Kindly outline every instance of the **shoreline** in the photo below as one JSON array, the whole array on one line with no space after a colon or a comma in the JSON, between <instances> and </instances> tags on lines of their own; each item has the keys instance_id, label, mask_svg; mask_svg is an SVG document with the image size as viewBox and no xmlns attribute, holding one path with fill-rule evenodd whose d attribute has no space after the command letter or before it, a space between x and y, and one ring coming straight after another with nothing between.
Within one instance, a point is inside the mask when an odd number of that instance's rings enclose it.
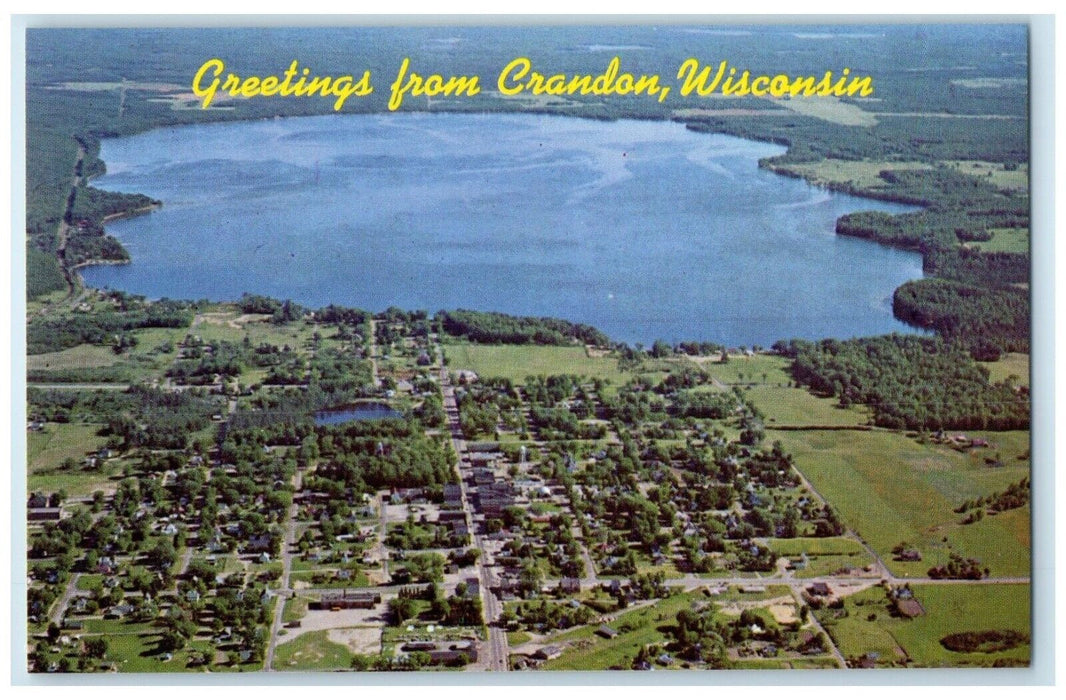
<instances>
[{"instance_id":1,"label":"shoreline","mask_svg":"<svg viewBox=\"0 0 1066 700\"><path fill-rule=\"evenodd\" d=\"M424 115L541 116L573 118L598 122L619 122L628 120L648 122L676 123L688 130L701 134L718 135L756 143L773 145L785 149L781 154L756 159L756 167L780 176L802 180L811 188L831 191L871 200L907 206L922 206L909 199L887 196L883 193L836 187L807 175L788 169L788 165L778 165L772 162L789 154L793 147L776 139L737 135L724 130L714 130L692 127L700 123L675 118L669 114L658 116L624 114L608 118L597 115L583 115L560 111L540 109L472 110L443 108L439 109L413 109L395 113L387 112L356 112L347 114L297 115L280 115L242 119L221 119L203 123L195 122L157 126L110 137L119 138L164 129L246 123L251 124L279 120L355 116L377 117L395 114ZM94 259L82 262L71 268L83 289L97 289L88 286L80 272L81 268L99 265L124 265L133 263L132 256L125 260ZM102 223L145 215L163 207L163 202L156 201L148 205L106 216ZM921 335L929 333L929 329L914 325L896 316L891 309L888 317L907 328L903 331ZM910 253L916 253L911 249L870 241L888 248ZM908 281L927 279L928 275L920 274ZM100 145L95 156L107 165L99 156ZM482 311L499 311L494 307ZM892 293L899 291L897 286ZM217 301L235 301L221 299Z\"/></svg>"},{"instance_id":2,"label":"shoreline","mask_svg":"<svg viewBox=\"0 0 1066 700\"><path fill-rule=\"evenodd\" d=\"M160 201L130 210L126 210L107 215L101 219L101 224L104 224L119 220L148 214L155 210L162 208L163 202ZM104 191L111 191L109 190L101 190Z\"/></svg>"}]
</instances>

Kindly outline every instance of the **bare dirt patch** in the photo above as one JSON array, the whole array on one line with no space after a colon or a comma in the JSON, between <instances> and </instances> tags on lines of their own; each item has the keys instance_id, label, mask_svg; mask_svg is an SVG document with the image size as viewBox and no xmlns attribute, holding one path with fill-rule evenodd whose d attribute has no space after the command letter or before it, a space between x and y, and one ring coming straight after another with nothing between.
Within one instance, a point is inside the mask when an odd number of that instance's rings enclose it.
<instances>
[{"instance_id":1,"label":"bare dirt patch","mask_svg":"<svg viewBox=\"0 0 1066 700\"><path fill-rule=\"evenodd\" d=\"M329 641L346 646L352 653L368 655L381 653L381 641L382 631L380 627L357 627L355 628L333 629L328 630L327 635Z\"/></svg>"}]
</instances>

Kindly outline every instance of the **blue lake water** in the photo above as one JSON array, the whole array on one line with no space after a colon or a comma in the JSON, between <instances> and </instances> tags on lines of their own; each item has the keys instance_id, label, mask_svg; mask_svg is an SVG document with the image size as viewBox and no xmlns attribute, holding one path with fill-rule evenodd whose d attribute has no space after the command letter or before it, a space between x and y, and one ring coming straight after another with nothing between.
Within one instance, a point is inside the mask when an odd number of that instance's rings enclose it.
<instances>
[{"instance_id":1,"label":"blue lake water","mask_svg":"<svg viewBox=\"0 0 1066 700\"><path fill-rule=\"evenodd\" d=\"M376 403L365 403L343 408L323 410L315 413L314 421L316 425L333 425L362 420L379 420L402 417L401 413L384 404Z\"/></svg>"},{"instance_id":2,"label":"blue lake water","mask_svg":"<svg viewBox=\"0 0 1066 700\"><path fill-rule=\"evenodd\" d=\"M105 141L101 152L110 173L93 184L103 189L143 193L165 202L160 211L107 226L131 252L132 265L84 268L86 283L153 297L234 300L245 291L289 299L315 308L334 303L378 311L390 306L430 310L464 308L561 317L594 325L615 339L631 342L698 340L767 345L781 338L850 337L911 329L891 317L891 294L899 284L922 276L921 256L834 234L835 219L856 210L906 211L907 207L832 193L758 168L757 159L784 152L781 146L692 132L677 123L644 121L607 122L539 115L388 114L330 116L176 127Z\"/></svg>"}]
</instances>

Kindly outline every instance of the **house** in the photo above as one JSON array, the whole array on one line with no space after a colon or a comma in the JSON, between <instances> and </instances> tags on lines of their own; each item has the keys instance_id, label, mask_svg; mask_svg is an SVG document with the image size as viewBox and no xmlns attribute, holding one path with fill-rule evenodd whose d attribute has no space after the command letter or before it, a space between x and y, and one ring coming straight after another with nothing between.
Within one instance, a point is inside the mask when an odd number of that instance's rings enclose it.
<instances>
[{"instance_id":1,"label":"house","mask_svg":"<svg viewBox=\"0 0 1066 700\"><path fill-rule=\"evenodd\" d=\"M562 648L557 645L548 645L537 650L534 654L535 658L543 660L549 660L557 658L562 655Z\"/></svg>"},{"instance_id":2,"label":"house","mask_svg":"<svg viewBox=\"0 0 1066 700\"><path fill-rule=\"evenodd\" d=\"M135 611L135 607L128 604L121 604L110 607L105 618L122 618L127 616Z\"/></svg>"},{"instance_id":3,"label":"house","mask_svg":"<svg viewBox=\"0 0 1066 700\"><path fill-rule=\"evenodd\" d=\"M252 553L267 552L271 549L271 539L268 533L262 533L264 534L250 536L245 550Z\"/></svg>"},{"instance_id":4,"label":"house","mask_svg":"<svg viewBox=\"0 0 1066 700\"><path fill-rule=\"evenodd\" d=\"M832 592L828 585L824 582L816 582L807 588L808 593L813 596L825 597L832 595Z\"/></svg>"},{"instance_id":5,"label":"house","mask_svg":"<svg viewBox=\"0 0 1066 700\"><path fill-rule=\"evenodd\" d=\"M31 522L52 521L59 521L62 517L62 512L60 508L52 508L42 507L40 508L30 508L27 512L27 520Z\"/></svg>"},{"instance_id":6,"label":"house","mask_svg":"<svg viewBox=\"0 0 1066 700\"><path fill-rule=\"evenodd\" d=\"M571 594L580 592L581 588L581 584L579 579L575 577L563 577L560 581L559 588L560 592L566 594Z\"/></svg>"},{"instance_id":7,"label":"house","mask_svg":"<svg viewBox=\"0 0 1066 700\"><path fill-rule=\"evenodd\" d=\"M401 651L420 651L428 654L432 663L449 663L459 661L467 663L476 662L478 658L478 643L473 640L445 640L437 642L419 641L407 642L401 646Z\"/></svg>"},{"instance_id":8,"label":"house","mask_svg":"<svg viewBox=\"0 0 1066 700\"><path fill-rule=\"evenodd\" d=\"M462 492L460 484L450 483L444 485L443 489L444 503L447 508L460 508L462 504Z\"/></svg>"},{"instance_id":9,"label":"house","mask_svg":"<svg viewBox=\"0 0 1066 700\"><path fill-rule=\"evenodd\" d=\"M619 634L617 630L606 625L602 625L596 630L596 634L606 639L611 639L615 638Z\"/></svg>"}]
</instances>

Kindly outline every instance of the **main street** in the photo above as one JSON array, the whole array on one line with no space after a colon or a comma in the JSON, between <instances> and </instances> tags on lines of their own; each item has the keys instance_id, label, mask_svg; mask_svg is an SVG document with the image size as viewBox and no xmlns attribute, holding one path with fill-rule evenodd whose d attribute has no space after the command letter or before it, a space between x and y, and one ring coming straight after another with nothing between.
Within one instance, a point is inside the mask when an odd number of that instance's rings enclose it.
<instances>
[{"instance_id":1,"label":"main street","mask_svg":"<svg viewBox=\"0 0 1066 700\"><path fill-rule=\"evenodd\" d=\"M483 612L488 631L488 639L485 646L484 663L489 671L509 671L507 641L505 632L496 624L502 612L500 603L491 589L495 582L491 572L485 561L485 548L483 539L474 522L470 496L461 470L466 452L466 444L462 434L454 388L451 384L446 368L442 367L440 374L445 409L453 446L457 456L457 473L459 480L462 507L466 516L466 523L476 548L483 553L476 565L478 573L480 594L483 606Z\"/></svg>"}]
</instances>

